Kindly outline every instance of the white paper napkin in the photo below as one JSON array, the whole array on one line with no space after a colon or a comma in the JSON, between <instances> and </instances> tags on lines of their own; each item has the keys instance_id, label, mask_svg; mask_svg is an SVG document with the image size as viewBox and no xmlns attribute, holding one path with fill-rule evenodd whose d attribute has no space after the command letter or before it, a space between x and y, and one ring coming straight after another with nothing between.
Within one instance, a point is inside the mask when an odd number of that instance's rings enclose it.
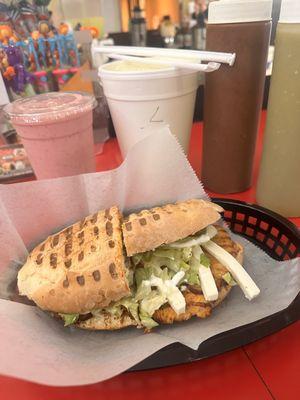
<instances>
[{"instance_id":1,"label":"white paper napkin","mask_svg":"<svg viewBox=\"0 0 300 400\"><path fill-rule=\"evenodd\" d=\"M66 327L37 308L8 300L14 290L13 283L18 269L27 256L27 251L50 234L100 209L116 204L126 211L192 198L208 198L202 186L176 141L166 126L141 141L131 150L123 164L115 170L73 177L0 186L0 299L0 355L0 373L44 384L61 386L89 384L107 379L124 371L165 346L174 342L180 342L194 349L206 339L222 332L267 316L286 308L296 296L300 288L299 259L283 262L276 262L252 244L237 236L234 238L245 246L245 267L261 289L261 295L251 302L245 299L239 287L234 287L227 299L213 311L212 316L204 320L193 320L171 326L161 326L150 334L143 334L144 331L131 328L115 332L90 332Z\"/></svg>"}]
</instances>

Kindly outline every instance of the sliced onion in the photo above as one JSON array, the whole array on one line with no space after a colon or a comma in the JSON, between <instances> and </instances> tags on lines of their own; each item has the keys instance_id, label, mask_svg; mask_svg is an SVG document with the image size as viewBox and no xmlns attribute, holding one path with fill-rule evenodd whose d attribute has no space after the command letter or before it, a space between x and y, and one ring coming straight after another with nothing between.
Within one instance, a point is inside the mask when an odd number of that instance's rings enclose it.
<instances>
[{"instance_id":1,"label":"sliced onion","mask_svg":"<svg viewBox=\"0 0 300 400\"><path fill-rule=\"evenodd\" d=\"M168 247L180 249L188 247L191 247L202 244L207 242L217 234L217 229L213 226L211 225L206 228L206 233L200 235L196 237L190 238L192 239L187 239L168 244Z\"/></svg>"}]
</instances>

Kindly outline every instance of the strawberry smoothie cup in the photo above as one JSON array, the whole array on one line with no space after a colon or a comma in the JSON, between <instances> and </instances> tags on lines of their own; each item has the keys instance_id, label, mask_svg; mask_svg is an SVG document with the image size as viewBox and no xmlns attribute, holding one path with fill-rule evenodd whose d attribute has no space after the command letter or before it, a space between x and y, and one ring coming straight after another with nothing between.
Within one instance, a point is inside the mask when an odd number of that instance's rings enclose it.
<instances>
[{"instance_id":1,"label":"strawberry smoothie cup","mask_svg":"<svg viewBox=\"0 0 300 400\"><path fill-rule=\"evenodd\" d=\"M17 100L5 107L4 111L11 121L18 134L21 138L37 178L38 179L45 179L95 172L95 162L92 123L92 114L95 103L95 98L89 94L78 92L52 92Z\"/></svg>"}]
</instances>

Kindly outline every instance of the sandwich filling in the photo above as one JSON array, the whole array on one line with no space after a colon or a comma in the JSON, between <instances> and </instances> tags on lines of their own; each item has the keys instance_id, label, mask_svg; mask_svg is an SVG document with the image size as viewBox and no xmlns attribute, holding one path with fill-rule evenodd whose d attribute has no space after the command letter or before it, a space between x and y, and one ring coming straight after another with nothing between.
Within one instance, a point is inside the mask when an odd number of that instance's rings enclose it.
<instances>
[{"instance_id":1,"label":"sandwich filling","mask_svg":"<svg viewBox=\"0 0 300 400\"><path fill-rule=\"evenodd\" d=\"M218 288L211 270L212 257L204 249L205 245L215 238L218 232L223 232L231 242L226 231L221 228L211 225L194 235L167 245L163 245L153 250L127 258L127 277L131 290L131 295L120 300L102 309L94 310L87 314L59 314L66 326L89 318L106 315L116 318L121 318L127 315L132 319L134 325L150 329L158 325L163 321L158 310L169 309L174 315L181 316L187 311L187 293L198 288L198 293L203 293L205 303L212 302L218 300ZM221 279L225 285L232 286L236 284L230 272L223 267L221 274Z\"/></svg>"}]
</instances>

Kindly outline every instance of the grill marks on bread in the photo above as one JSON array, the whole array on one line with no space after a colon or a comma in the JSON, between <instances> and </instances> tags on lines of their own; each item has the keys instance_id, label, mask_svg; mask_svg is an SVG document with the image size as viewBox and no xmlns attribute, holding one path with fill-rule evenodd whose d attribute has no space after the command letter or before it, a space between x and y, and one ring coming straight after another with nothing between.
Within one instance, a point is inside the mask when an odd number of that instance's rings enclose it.
<instances>
[{"instance_id":1,"label":"grill marks on bread","mask_svg":"<svg viewBox=\"0 0 300 400\"><path fill-rule=\"evenodd\" d=\"M98 251L101 247L100 242L105 243L106 251L114 251L116 244L113 238L114 231L113 218L110 208L94 214L52 236L50 241L44 242L36 249L35 262L38 267L42 268L48 258L48 262L53 269L56 269L59 263L66 270L65 277L62 282L62 288L69 289L70 285L77 285L80 287L84 287L89 279L95 282L101 282L101 273L99 269L95 268L93 272L83 273L80 270L80 265L84 260L86 255ZM111 262L107 266L108 273L112 280L116 280L119 276L115 263ZM72 279L71 273L73 277L75 271L79 272ZM140 223L143 224L145 220Z\"/></svg>"},{"instance_id":2,"label":"grill marks on bread","mask_svg":"<svg viewBox=\"0 0 300 400\"><path fill-rule=\"evenodd\" d=\"M84 313L94 309L106 307L112 302L129 295L130 291L126 277L126 270L123 249L121 226L121 216L117 207L112 207L87 217L75 224L49 237L45 241L35 248L18 274L18 285L20 294L27 296L43 309L65 313ZM216 222L219 218L220 207L211 203L200 200L192 200L142 211L137 214L132 214L123 221L123 235L128 255L153 249L164 243L169 243L197 232L203 227Z\"/></svg>"},{"instance_id":3,"label":"grill marks on bread","mask_svg":"<svg viewBox=\"0 0 300 400\"><path fill-rule=\"evenodd\" d=\"M143 210L137 213L133 213L123 219L123 223L122 228L123 232L124 242L128 256L147 251L152 250L164 244L167 244L184 238L195 233L209 225L218 221L223 210L220 206L204 200L194 199L173 204L168 204L161 207L157 207L147 210Z\"/></svg>"},{"instance_id":4,"label":"grill marks on bread","mask_svg":"<svg viewBox=\"0 0 300 400\"><path fill-rule=\"evenodd\" d=\"M121 214L116 206L100 211L49 237L34 249L21 269L18 274L18 286L20 294L25 295L36 303L40 308L60 313L75 313L84 314L92 310L106 307L111 303L129 295L130 290L126 276L126 269L123 248L121 226Z\"/></svg>"}]
</instances>

